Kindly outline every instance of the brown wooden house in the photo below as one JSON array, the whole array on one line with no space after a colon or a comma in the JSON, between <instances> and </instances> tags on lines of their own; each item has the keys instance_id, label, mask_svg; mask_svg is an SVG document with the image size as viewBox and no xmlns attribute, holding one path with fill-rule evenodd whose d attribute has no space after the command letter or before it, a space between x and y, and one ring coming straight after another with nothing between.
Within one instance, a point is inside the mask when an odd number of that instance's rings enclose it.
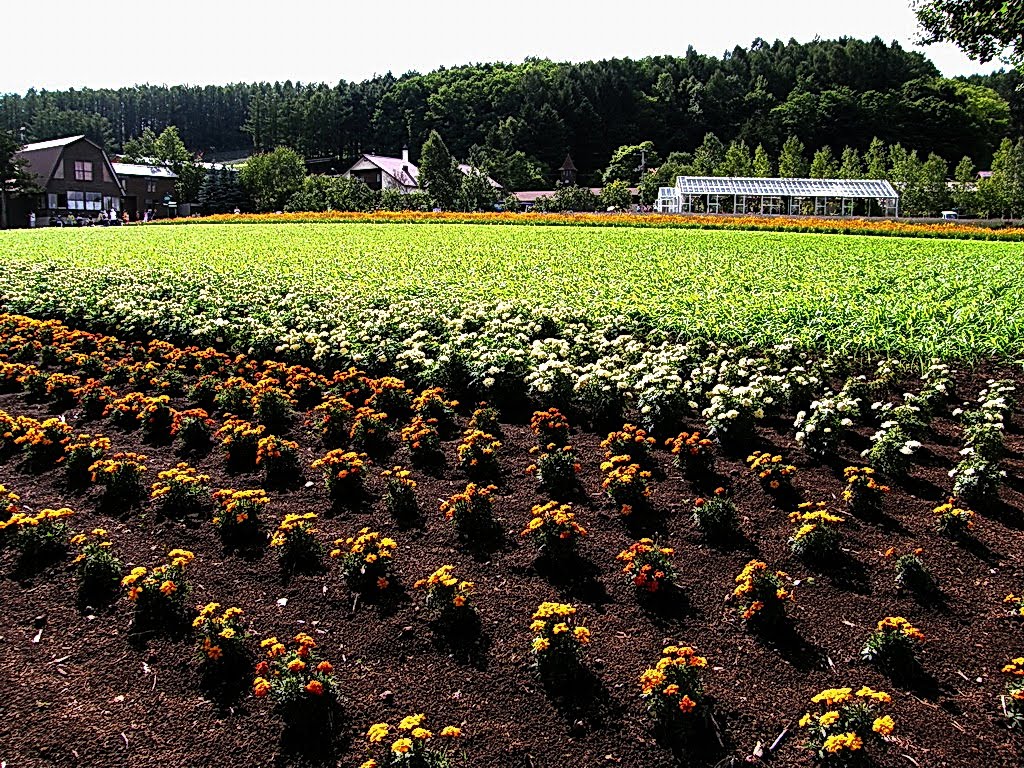
<instances>
[{"instance_id":1,"label":"brown wooden house","mask_svg":"<svg viewBox=\"0 0 1024 768\"><path fill-rule=\"evenodd\" d=\"M20 201L24 211L15 211L9 220L12 226L27 226L30 212L37 214L36 226L46 226L54 216L96 219L101 212L120 211L124 191L113 167L102 147L84 136L73 136L60 139L26 145L16 156L25 161L26 167L35 177L42 194Z\"/></svg>"},{"instance_id":2,"label":"brown wooden house","mask_svg":"<svg viewBox=\"0 0 1024 768\"><path fill-rule=\"evenodd\" d=\"M146 211L151 210L157 219L175 215L177 204L176 184L178 177L174 172L164 166L121 163L113 163L113 167L124 188L123 210L127 212L132 221L142 220Z\"/></svg>"}]
</instances>

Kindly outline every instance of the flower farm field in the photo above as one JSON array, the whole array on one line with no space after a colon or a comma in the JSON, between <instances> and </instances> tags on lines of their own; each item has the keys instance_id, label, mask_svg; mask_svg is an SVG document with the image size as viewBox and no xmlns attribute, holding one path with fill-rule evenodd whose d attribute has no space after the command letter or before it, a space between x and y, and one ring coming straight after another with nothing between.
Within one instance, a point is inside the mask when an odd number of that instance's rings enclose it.
<instances>
[{"instance_id":1,"label":"flower farm field","mask_svg":"<svg viewBox=\"0 0 1024 768\"><path fill-rule=\"evenodd\" d=\"M1017 354L1024 325L1024 244L758 232L451 225L279 224L62 230L0 234L0 290L11 310L51 312L169 335L180 333L211 342L220 337L266 354L290 332L336 331L344 348L373 326L391 323L394 345L421 326L433 331L439 320L476 305L502 302L594 320L617 314L642 315L689 338L770 344L792 337L811 347L918 357L966 358Z\"/></svg>"},{"instance_id":2,"label":"flower farm field","mask_svg":"<svg viewBox=\"0 0 1024 768\"><path fill-rule=\"evenodd\" d=\"M0 760L11 766L307 766L488 768L850 765L1008 768L1024 763L1024 378L1020 368L1021 244L662 229L366 224L277 224L0 233Z\"/></svg>"}]
</instances>

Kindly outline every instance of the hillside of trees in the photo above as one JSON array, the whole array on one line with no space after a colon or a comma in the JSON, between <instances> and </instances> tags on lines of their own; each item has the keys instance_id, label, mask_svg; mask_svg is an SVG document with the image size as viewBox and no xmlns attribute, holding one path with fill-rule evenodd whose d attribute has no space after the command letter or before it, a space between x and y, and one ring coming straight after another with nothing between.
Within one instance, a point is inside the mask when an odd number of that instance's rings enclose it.
<instances>
[{"instance_id":1,"label":"hillside of trees","mask_svg":"<svg viewBox=\"0 0 1024 768\"><path fill-rule=\"evenodd\" d=\"M554 171L570 149L584 183L597 183L616 149L648 139L666 156L673 152L695 152L710 131L727 146L735 140L778 156L790 135L810 148L831 147L838 157L847 146L864 154L876 137L884 143L952 160L970 156L978 168L988 168L1003 137L1024 135L1024 78L1018 70L955 80L945 79L925 56L876 39L870 41L756 42L714 58L688 50L685 55L599 61L573 64L531 59L519 64L482 64L327 85L285 82L205 86L142 86L0 95L0 127L29 142L82 132L116 152L147 128L157 133L174 124L188 148L210 155L287 146L307 157L352 157L364 150L396 155L408 143L414 160L431 130L437 130L456 157L486 156L495 177L511 188L552 184Z\"/></svg>"}]
</instances>

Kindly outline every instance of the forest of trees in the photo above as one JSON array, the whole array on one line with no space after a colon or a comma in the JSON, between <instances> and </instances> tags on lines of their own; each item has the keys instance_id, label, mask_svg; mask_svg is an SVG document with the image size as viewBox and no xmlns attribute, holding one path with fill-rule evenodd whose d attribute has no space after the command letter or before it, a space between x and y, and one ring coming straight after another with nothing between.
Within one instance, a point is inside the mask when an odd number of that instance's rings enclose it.
<instances>
[{"instance_id":1,"label":"forest of trees","mask_svg":"<svg viewBox=\"0 0 1024 768\"><path fill-rule=\"evenodd\" d=\"M970 156L978 168L988 168L1002 138L1024 136L1024 77L1018 70L955 80L945 79L925 56L876 39L870 41L756 42L716 58L689 51L684 55L567 64L532 58L520 64L483 64L334 84L267 83L214 86L142 86L0 95L0 127L29 142L82 132L116 151L148 128L157 133L174 124L187 147L210 156L288 146L306 157L331 156L350 158L365 150L396 155L407 142L415 159L431 130L438 131L455 157L486 156L493 176L510 188L551 186L555 169L570 149L584 183L598 184L616 148L649 139L666 157L673 152L694 152L711 131L727 146L736 139L777 157L791 135L810 148L830 147L838 158L845 146L864 154L875 137L887 144L952 159Z\"/></svg>"}]
</instances>

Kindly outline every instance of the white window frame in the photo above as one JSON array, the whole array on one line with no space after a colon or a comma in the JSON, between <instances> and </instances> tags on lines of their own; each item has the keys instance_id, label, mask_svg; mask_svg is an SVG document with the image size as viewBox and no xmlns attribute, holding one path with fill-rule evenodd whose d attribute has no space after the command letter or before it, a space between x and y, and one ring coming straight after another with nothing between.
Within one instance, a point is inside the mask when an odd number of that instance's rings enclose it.
<instances>
[{"instance_id":1,"label":"white window frame","mask_svg":"<svg viewBox=\"0 0 1024 768\"><path fill-rule=\"evenodd\" d=\"M103 195L99 192L85 192L85 210L90 211L98 211L103 210Z\"/></svg>"},{"instance_id":2,"label":"white window frame","mask_svg":"<svg viewBox=\"0 0 1024 768\"><path fill-rule=\"evenodd\" d=\"M74 163L74 173L76 181L83 181L90 182L94 180L94 172L93 163L90 161L82 161L76 160Z\"/></svg>"},{"instance_id":3,"label":"white window frame","mask_svg":"<svg viewBox=\"0 0 1024 768\"><path fill-rule=\"evenodd\" d=\"M81 211L85 210L85 192L74 190L69 190L67 193L67 204L68 210L77 210Z\"/></svg>"}]
</instances>

